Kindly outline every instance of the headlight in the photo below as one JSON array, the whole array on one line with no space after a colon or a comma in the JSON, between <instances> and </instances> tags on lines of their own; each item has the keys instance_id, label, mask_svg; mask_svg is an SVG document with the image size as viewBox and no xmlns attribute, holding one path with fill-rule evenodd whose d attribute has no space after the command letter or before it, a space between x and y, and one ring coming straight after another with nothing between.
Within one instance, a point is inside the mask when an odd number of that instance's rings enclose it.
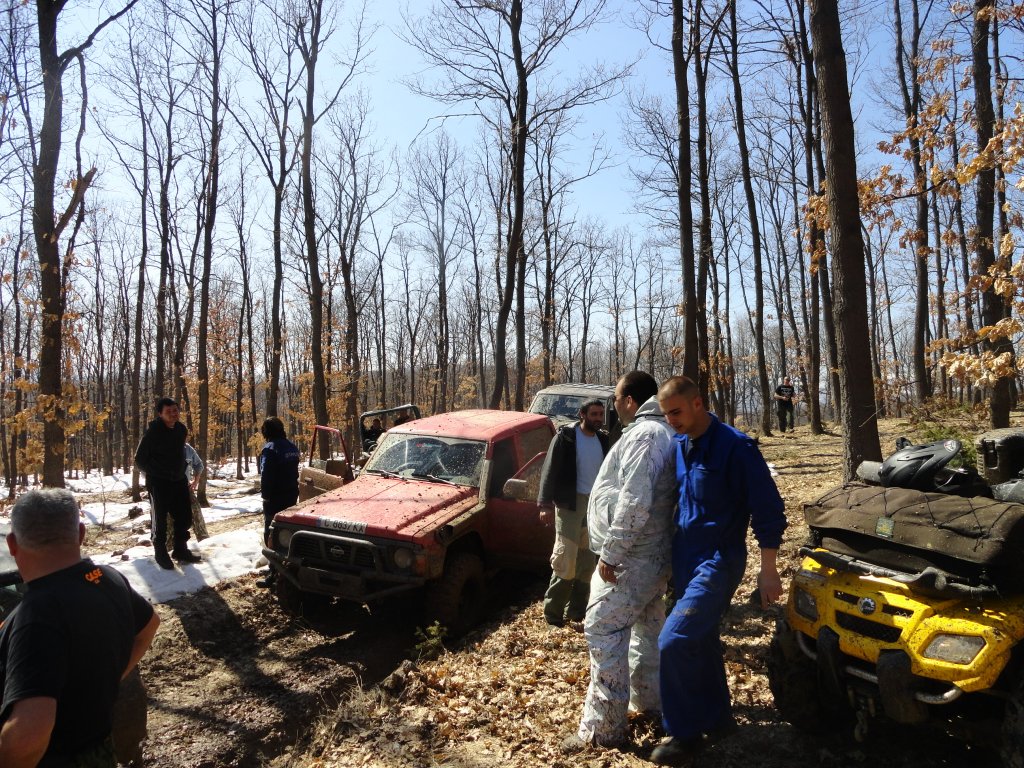
<instances>
[{"instance_id":1,"label":"headlight","mask_svg":"<svg viewBox=\"0 0 1024 768\"><path fill-rule=\"evenodd\" d=\"M278 541L282 548L288 549L293 532L289 530L282 530L278 535Z\"/></svg>"},{"instance_id":2,"label":"headlight","mask_svg":"<svg viewBox=\"0 0 1024 768\"><path fill-rule=\"evenodd\" d=\"M982 637L976 636L945 634L937 634L929 643L923 653L924 657L941 661L965 665L970 664L985 646L985 641Z\"/></svg>"},{"instance_id":3,"label":"headlight","mask_svg":"<svg viewBox=\"0 0 1024 768\"><path fill-rule=\"evenodd\" d=\"M394 550L392 557L394 563L396 567L403 570L408 568L414 563L414 556L412 550L405 548L398 548Z\"/></svg>"},{"instance_id":4,"label":"headlight","mask_svg":"<svg viewBox=\"0 0 1024 768\"><path fill-rule=\"evenodd\" d=\"M824 586L827 580L823 574L805 569L800 569L795 576L794 580L799 583L814 587Z\"/></svg>"},{"instance_id":5,"label":"headlight","mask_svg":"<svg viewBox=\"0 0 1024 768\"><path fill-rule=\"evenodd\" d=\"M797 613L803 617L811 621L817 621L818 617L818 612L815 598L808 592L799 588L794 588L794 608Z\"/></svg>"}]
</instances>

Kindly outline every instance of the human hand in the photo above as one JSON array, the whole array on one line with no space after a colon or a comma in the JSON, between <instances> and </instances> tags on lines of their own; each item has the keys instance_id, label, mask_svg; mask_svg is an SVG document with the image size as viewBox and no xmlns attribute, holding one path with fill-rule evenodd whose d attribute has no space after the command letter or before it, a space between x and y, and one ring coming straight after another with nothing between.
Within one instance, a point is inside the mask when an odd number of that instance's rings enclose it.
<instances>
[{"instance_id":1,"label":"human hand","mask_svg":"<svg viewBox=\"0 0 1024 768\"><path fill-rule=\"evenodd\" d=\"M617 583L617 574L614 566L607 564L604 560L599 560L598 569L599 574L603 581L610 583Z\"/></svg>"},{"instance_id":2,"label":"human hand","mask_svg":"<svg viewBox=\"0 0 1024 768\"><path fill-rule=\"evenodd\" d=\"M762 609L767 610L769 606L777 601L782 597L783 589L780 575L776 569L764 570L759 572L757 580L760 596Z\"/></svg>"},{"instance_id":3,"label":"human hand","mask_svg":"<svg viewBox=\"0 0 1024 768\"><path fill-rule=\"evenodd\" d=\"M539 519L542 524L547 525L553 522L554 518L554 509L552 505L548 504L538 504L539 512Z\"/></svg>"}]
</instances>

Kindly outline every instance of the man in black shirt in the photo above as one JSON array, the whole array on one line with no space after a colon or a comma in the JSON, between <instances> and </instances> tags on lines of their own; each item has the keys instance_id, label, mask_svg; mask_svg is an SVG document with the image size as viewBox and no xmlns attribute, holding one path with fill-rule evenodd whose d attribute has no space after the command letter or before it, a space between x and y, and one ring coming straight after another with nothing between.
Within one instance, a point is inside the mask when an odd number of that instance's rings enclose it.
<instances>
[{"instance_id":1,"label":"man in black shirt","mask_svg":"<svg viewBox=\"0 0 1024 768\"><path fill-rule=\"evenodd\" d=\"M794 431L794 405L795 389L792 384L789 376L784 378L783 383L776 388L774 397L776 401L777 411L781 432L785 432L788 421L790 432Z\"/></svg>"},{"instance_id":2,"label":"man in black shirt","mask_svg":"<svg viewBox=\"0 0 1024 768\"><path fill-rule=\"evenodd\" d=\"M157 419L150 423L139 444L135 458L136 465L145 474L151 509L151 529L155 560L162 568L170 570L174 568L171 558L186 563L200 562L201 558L188 549L189 529L192 523L191 498L186 472L184 448L188 432L186 427L179 422L179 406L173 399L164 397L156 402ZM173 525L173 551L169 557L167 550L167 519L169 514Z\"/></svg>"},{"instance_id":3,"label":"man in black shirt","mask_svg":"<svg viewBox=\"0 0 1024 768\"><path fill-rule=\"evenodd\" d=\"M25 598L0 627L0 766L52 768L85 764L112 768L116 765L111 736L114 703L121 679L128 675L150 646L160 621L150 605L134 591L118 571L82 558L80 547L85 532L74 497L68 491L56 489L23 493L13 507L7 543L27 586Z\"/></svg>"}]
</instances>

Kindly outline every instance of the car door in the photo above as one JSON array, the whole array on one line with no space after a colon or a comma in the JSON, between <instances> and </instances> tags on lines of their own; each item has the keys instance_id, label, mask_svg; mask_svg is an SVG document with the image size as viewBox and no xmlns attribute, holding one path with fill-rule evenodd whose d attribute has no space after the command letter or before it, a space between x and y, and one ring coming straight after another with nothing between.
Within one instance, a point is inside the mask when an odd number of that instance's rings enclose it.
<instances>
[{"instance_id":1,"label":"car door","mask_svg":"<svg viewBox=\"0 0 1024 768\"><path fill-rule=\"evenodd\" d=\"M488 487L488 550L496 564L500 566L531 569L548 567L554 536L554 524L540 522L536 501L544 455L536 450L538 445L546 448L551 435L550 431L545 429L543 434L521 436L520 445L516 446L513 437L495 443L492 472Z\"/></svg>"}]
</instances>

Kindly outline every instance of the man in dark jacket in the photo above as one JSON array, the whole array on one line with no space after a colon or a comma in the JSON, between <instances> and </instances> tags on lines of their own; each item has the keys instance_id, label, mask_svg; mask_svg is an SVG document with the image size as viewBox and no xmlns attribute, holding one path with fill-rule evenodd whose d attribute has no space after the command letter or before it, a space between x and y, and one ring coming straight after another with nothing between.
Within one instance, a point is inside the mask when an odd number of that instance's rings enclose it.
<instances>
[{"instance_id":1,"label":"man in dark jacket","mask_svg":"<svg viewBox=\"0 0 1024 768\"><path fill-rule=\"evenodd\" d=\"M268 417L261 427L261 433L268 442L262 448L258 463L261 478L260 482L264 519L264 543L270 548L270 529L272 520L277 513L295 504L298 499L298 469L300 458L300 453L296 445L287 439L283 423L278 417ZM261 587L270 587L274 584L275 573L272 568L267 576L256 583Z\"/></svg>"},{"instance_id":2,"label":"man in dark jacket","mask_svg":"<svg viewBox=\"0 0 1024 768\"><path fill-rule=\"evenodd\" d=\"M151 530L155 559L160 567L169 570L174 568L171 558L184 563L193 563L201 561L200 557L190 551L187 545L192 518L190 492L186 472L184 447L188 432L186 427L179 421L180 411L178 403L164 396L157 401L155 410L158 418L150 423L139 444L135 457L136 466L144 473L151 509ZM167 550L167 515L172 519L174 549L169 557Z\"/></svg>"},{"instance_id":3,"label":"man in dark jacket","mask_svg":"<svg viewBox=\"0 0 1024 768\"><path fill-rule=\"evenodd\" d=\"M553 514L556 528L555 542L551 558L552 576L544 600L544 616L550 626L563 626L566 620L578 622L585 617L590 589L590 580L596 565L596 555L590 551L587 529L587 506L591 489L608 447L608 436L601 429L604 419L604 404L599 400L589 400L580 407L578 422L561 427L552 439L542 470L538 503L542 520L549 521Z\"/></svg>"}]
</instances>

